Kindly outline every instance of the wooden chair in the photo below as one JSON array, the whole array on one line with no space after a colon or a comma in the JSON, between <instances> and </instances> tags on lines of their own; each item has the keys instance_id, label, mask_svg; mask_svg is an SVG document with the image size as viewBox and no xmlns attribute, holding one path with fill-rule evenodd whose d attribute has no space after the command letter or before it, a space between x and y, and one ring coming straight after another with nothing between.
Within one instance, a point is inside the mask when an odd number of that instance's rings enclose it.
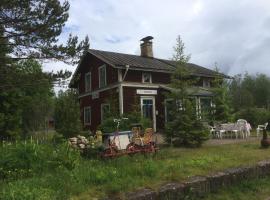
<instances>
[{"instance_id":1,"label":"wooden chair","mask_svg":"<svg viewBox=\"0 0 270 200\"><path fill-rule=\"evenodd\" d=\"M143 142L145 144L143 145L148 144L152 141L153 132L153 129L151 128L146 128L145 131L143 138Z\"/></svg>"}]
</instances>

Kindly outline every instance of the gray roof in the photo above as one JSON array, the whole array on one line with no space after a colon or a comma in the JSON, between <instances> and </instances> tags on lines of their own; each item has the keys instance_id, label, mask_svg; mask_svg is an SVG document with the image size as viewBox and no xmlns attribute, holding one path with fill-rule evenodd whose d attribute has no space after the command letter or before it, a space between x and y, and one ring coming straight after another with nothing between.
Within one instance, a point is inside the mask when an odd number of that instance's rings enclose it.
<instances>
[{"instance_id":1,"label":"gray roof","mask_svg":"<svg viewBox=\"0 0 270 200\"><path fill-rule=\"evenodd\" d=\"M142 57L142 56L127 54L112 52L90 49L88 52L114 67L119 68L125 68L126 65L129 65L131 70L133 69L135 70L154 71L158 71L168 73L172 73L175 69L176 65L175 61L156 58ZM217 73L216 71L212 70L206 68L192 63L188 63L187 66L190 70L193 75L209 77L213 77L219 75L226 77L225 75Z\"/></svg>"},{"instance_id":2,"label":"gray roof","mask_svg":"<svg viewBox=\"0 0 270 200\"><path fill-rule=\"evenodd\" d=\"M102 60L113 67L117 68L121 68L125 69L128 64L131 70L151 71L156 72L172 73L175 69L176 65L175 61L163 59L155 58L143 57L141 56L128 54L120 53L105 51L90 49L87 52ZM196 76L211 77L221 76L225 78L229 78L231 77L225 75L198 65L192 63L188 63L187 66L190 70L192 74ZM80 64L79 64L73 76L77 74L78 70L79 70ZM70 83L71 84L73 84L73 77Z\"/></svg>"}]
</instances>

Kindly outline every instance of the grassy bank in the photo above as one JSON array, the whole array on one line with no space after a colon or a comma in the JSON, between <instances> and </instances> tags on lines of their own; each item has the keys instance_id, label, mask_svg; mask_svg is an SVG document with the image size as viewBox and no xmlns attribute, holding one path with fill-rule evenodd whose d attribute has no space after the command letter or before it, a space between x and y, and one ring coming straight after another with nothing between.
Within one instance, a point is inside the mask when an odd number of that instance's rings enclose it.
<instances>
[{"instance_id":1,"label":"grassy bank","mask_svg":"<svg viewBox=\"0 0 270 200\"><path fill-rule=\"evenodd\" d=\"M265 179L261 179L244 182L236 186L233 186L222 190L217 193L208 195L204 200L265 200L269 198L270 196L270 178L263 178Z\"/></svg>"},{"instance_id":2,"label":"grassy bank","mask_svg":"<svg viewBox=\"0 0 270 200\"><path fill-rule=\"evenodd\" d=\"M257 161L270 158L270 150L260 149L259 142L247 142L247 143L213 146L204 146L198 149L172 148L163 148L159 153L154 156L149 156L138 155L131 157L125 156L117 159L107 160L90 160L82 159L77 153L70 150L64 145L58 145L56 146L48 144L36 145L33 151L32 145L25 147L22 145L18 147L10 146L6 146L0 150L1 155L7 154L10 156L3 156L0 160L0 167L10 171L11 175L16 170L30 171L29 174L10 176L6 175L5 179L0 181L1 194L0 199L27 199L67 199L72 197L74 199L86 199L108 195L121 196L124 192L136 189L142 187L147 187L156 188L160 185L166 182L183 180L194 175L202 175L232 167L254 164ZM13 169L16 164L8 169L7 163L18 162L13 159L19 159L20 167Z\"/></svg>"}]
</instances>

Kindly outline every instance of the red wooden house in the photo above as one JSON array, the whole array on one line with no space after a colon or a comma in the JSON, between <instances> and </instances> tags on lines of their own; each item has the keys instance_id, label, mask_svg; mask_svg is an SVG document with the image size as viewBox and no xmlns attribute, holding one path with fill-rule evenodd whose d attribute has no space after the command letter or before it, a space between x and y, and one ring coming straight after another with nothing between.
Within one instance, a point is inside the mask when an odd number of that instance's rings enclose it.
<instances>
[{"instance_id":1,"label":"red wooden house","mask_svg":"<svg viewBox=\"0 0 270 200\"><path fill-rule=\"evenodd\" d=\"M141 55L134 55L112 52L90 49L87 53L81 60L71 80L70 87L78 89L81 112L81 119L85 128L90 128L93 132L104 118L104 112L110 109L110 105L108 104L108 100L112 95L116 95L120 114L131 112L136 101L136 97L139 101L142 115L151 119L153 123L154 130L162 130L167 117L164 92L169 91L169 86L171 73L175 70L175 62L170 60L161 59L153 57L152 42L153 37L149 36L141 40ZM197 89L193 96L196 101L197 109L198 115L204 107L210 105L212 94L210 90L211 84L211 80L218 74L214 71L194 64L189 63L188 65L194 77L198 79L196 86Z\"/></svg>"}]
</instances>

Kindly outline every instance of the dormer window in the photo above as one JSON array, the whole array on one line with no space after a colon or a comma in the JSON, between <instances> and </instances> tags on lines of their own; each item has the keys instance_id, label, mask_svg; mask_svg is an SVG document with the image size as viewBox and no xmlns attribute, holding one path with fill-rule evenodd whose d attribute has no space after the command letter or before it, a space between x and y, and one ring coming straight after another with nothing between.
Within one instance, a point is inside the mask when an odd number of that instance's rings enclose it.
<instances>
[{"instance_id":1,"label":"dormer window","mask_svg":"<svg viewBox=\"0 0 270 200\"><path fill-rule=\"evenodd\" d=\"M203 87L210 87L210 80L206 79L203 79Z\"/></svg>"},{"instance_id":2,"label":"dormer window","mask_svg":"<svg viewBox=\"0 0 270 200\"><path fill-rule=\"evenodd\" d=\"M91 72L89 72L85 74L85 92L87 92L91 91Z\"/></svg>"},{"instance_id":3,"label":"dormer window","mask_svg":"<svg viewBox=\"0 0 270 200\"><path fill-rule=\"evenodd\" d=\"M145 83L152 83L152 78L151 73L142 73L142 82Z\"/></svg>"},{"instance_id":4,"label":"dormer window","mask_svg":"<svg viewBox=\"0 0 270 200\"><path fill-rule=\"evenodd\" d=\"M100 65L98 72L99 70L99 88L105 87L107 85L106 74L106 65L102 65L101 67Z\"/></svg>"}]
</instances>

